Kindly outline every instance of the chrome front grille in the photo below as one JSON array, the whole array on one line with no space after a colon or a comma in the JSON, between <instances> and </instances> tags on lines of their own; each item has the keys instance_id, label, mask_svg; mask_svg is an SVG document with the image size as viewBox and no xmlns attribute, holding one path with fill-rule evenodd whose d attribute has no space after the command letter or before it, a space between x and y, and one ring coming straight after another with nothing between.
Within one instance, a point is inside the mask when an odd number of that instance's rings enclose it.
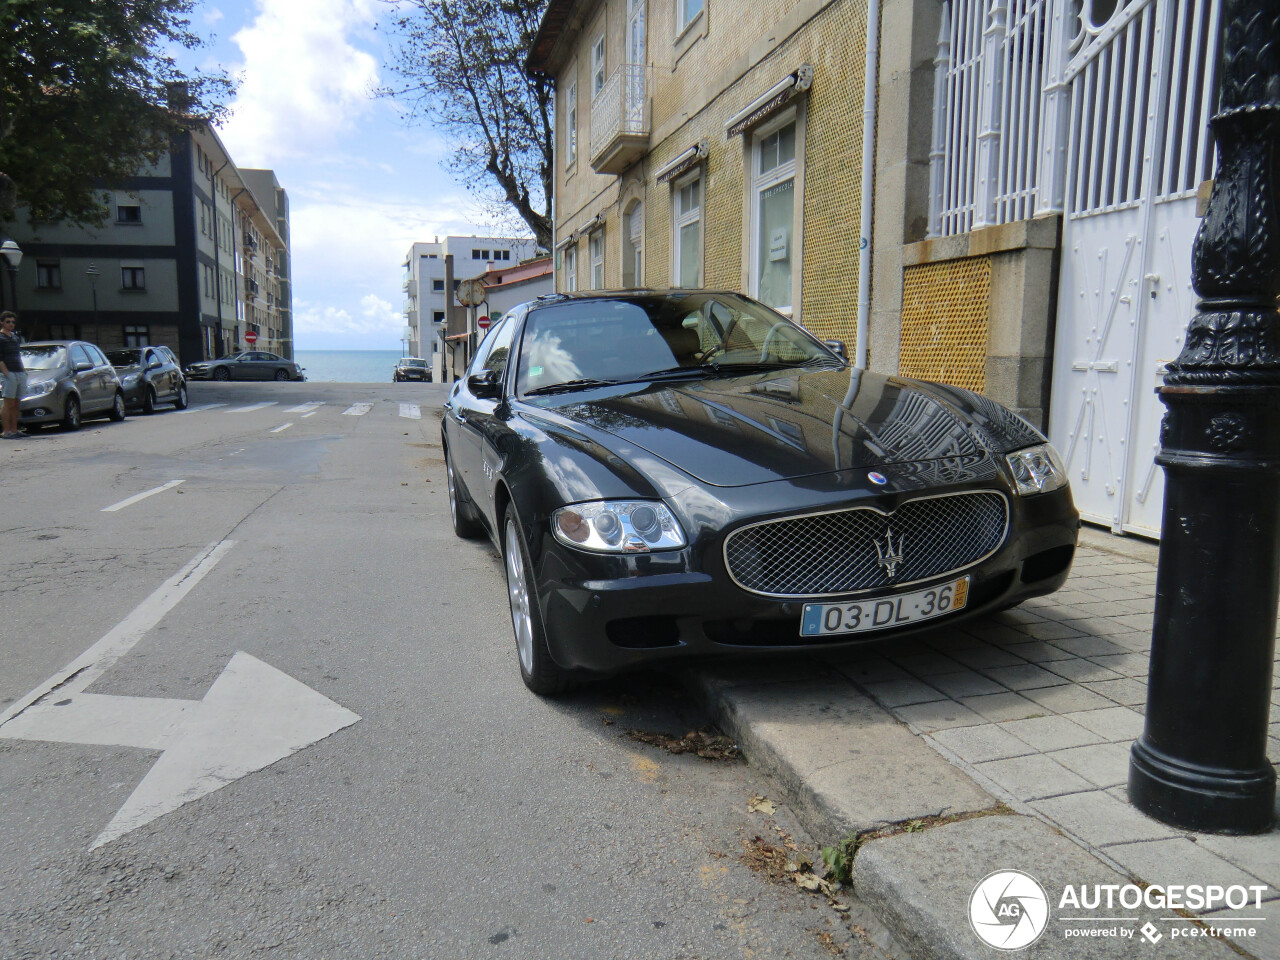
<instances>
[{"instance_id":1,"label":"chrome front grille","mask_svg":"<svg viewBox=\"0 0 1280 960\"><path fill-rule=\"evenodd\" d=\"M729 534L724 547L726 565L731 577L746 590L769 596L795 598L822 597L878 588L904 586L960 570L992 555L1004 541L1008 525L1008 502L1003 495L994 491L921 498L902 503L890 514L868 507L779 519L744 527Z\"/></svg>"}]
</instances>

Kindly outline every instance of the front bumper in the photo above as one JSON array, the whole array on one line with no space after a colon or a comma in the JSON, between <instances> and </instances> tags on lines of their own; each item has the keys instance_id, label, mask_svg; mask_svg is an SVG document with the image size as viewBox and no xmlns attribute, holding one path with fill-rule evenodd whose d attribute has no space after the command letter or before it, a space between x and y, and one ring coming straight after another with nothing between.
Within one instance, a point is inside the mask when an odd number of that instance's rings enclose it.
<instances>
[{"instance_id":1,"label":"front bumper","mask_svg":"<svg viewBox=\"0 0 1280 960\"><path fill-rule=\"evenodd\" d=\"M1006 540L993 556L957 572L971 576L968 606L959 612L915 624L866 633L815 638L800 636L801 611L806 600L776 600L748 592L730 580L718 549L702 550L699 564L695 548L633 557L600 556L567 549L545 531L540 558L536 563L540 607L552 656L563 668L606 673L660 660L780 651L832 650L938 630L1059 589L1069 576L1080 522L1067 489L1038 497L1015 499ZM954 579L950 572L925 583L847 595L848 600L872 600L911 592ZM840 596L822 602L840 602Z\"/></svg>"}]
</instances>

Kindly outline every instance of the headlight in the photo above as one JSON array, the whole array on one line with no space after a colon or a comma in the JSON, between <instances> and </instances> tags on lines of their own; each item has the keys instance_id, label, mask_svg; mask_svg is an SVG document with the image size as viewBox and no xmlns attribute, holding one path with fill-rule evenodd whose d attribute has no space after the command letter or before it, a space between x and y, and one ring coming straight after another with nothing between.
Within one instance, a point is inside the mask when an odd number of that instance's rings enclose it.
<instances>
[{"instance_id":1,"label":"headlight","mask_svg":"<svg viewBox=\"0 0 1280 960\"><path fill-rule=\"evenodd\" d=\"M39 398L45 396L50 393L55 389L57 383L56 379L47 379L31 381L29 380L22 400Z\"/></svg>"},{"instance_id":2,"label":"headlight","mask_svg":"<svg viewBox=\"0 0 1280 960\"><path fill-rule=\"evenodd\" d=\"M1066 470L1057 452L1051 444L1045 444L1024 449L1007 455L1006 460L1012 472L1019 495L1026 496L1050 492L1067 485L1068 479Z\"/></svg>"},{"instance_id":3,"label":"headlight","mask_svg":"<svg viewBox=\"0 0 1280 960\"><path fill-rule=\"evenodd\" d=\"M139 374L130 374L121 378L122 387L131 388L136 385L139 379Z\"/></svg>"},{"instance_id":4,"label":"headlight","mask_svg":"<svg viewBox=\"0 0 1280 960\"><path fill-rule=\"evenodd\" d=\"M645 553L655 550L677 549L686 546L686 541L679 524L668 508L659 501L599 501L558 508L552 515L552 531L557 540L568 546L595 552L612 553Z\"/></svg>"}]
</instances>

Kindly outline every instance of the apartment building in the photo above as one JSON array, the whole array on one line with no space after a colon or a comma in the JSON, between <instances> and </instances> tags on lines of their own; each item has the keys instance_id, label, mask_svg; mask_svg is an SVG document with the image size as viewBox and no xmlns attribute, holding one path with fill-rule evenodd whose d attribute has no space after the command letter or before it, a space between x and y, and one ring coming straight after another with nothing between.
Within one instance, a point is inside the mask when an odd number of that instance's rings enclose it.
<instances>
[{"instance_id":1,"label":"apartment building","mask_svg":"<svg viewBox=\"0 0 1280 960\"><path fill-rule=\"evenodd\" d=\"M454 291L462 280L478 278L491 269L512 267L536 255L537 249L534 239L505 237L447 236L443 240L437 236L430 243L416 242L411 247L402 263L404 274L403 286L407 347L410 355L436 360L433 365L438 383L441 375L440 365L444 343L448 305L459 306L451 291L447 291L445 256L452 256L452 279Z\"/></svg>"},{"instance_id":2,"label":"apartment building","mask_svg":"<svg viewBox=\"0 0 1280 960\"><path fill-rule=\"evenodd\" d=\"M7 228L24 253L17 279L22 332L27 339L85 338L105 348L159 344L174 348L183 363L222 356L250 346L292 357L293 348L287 196L270 170L239 170L214 129L200 128L174 138L169 153L128 182L103 191L110 215L102 227L77 227L63 223L28 224L20 217Z\"/></svg>"},{"instance_id":3,"label":"apartment building","mask_svg":"<svg viewBox=\"0 0 1280 960\"><path fill-rule=\"evenodd\" d=\"M528 69L556 79L555 244L557 290L627 287L705 287L743 291L792 317L820 336L855 345L860 230L862 122L867 2L860 0L551 0L528 59Z\"/></svg>"}]
</instances>

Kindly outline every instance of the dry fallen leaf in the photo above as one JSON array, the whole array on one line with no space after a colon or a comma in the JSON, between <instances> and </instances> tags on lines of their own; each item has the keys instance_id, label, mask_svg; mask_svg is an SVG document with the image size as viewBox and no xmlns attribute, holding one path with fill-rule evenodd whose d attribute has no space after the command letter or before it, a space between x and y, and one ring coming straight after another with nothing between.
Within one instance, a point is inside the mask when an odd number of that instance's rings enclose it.
<instances>
[{"instance_id":1,"label":"dry fallen leaf","mask_svg":"<svg viewBox=\"0 0 1280 960\"><path fill-rule=\"evenodd\" d=\"M754 813L763 813L767 815L772 815L776 813L776 805L768 799L760 795L753 794L748 801L748 811Z\"/></svg>"}]
</instances>

